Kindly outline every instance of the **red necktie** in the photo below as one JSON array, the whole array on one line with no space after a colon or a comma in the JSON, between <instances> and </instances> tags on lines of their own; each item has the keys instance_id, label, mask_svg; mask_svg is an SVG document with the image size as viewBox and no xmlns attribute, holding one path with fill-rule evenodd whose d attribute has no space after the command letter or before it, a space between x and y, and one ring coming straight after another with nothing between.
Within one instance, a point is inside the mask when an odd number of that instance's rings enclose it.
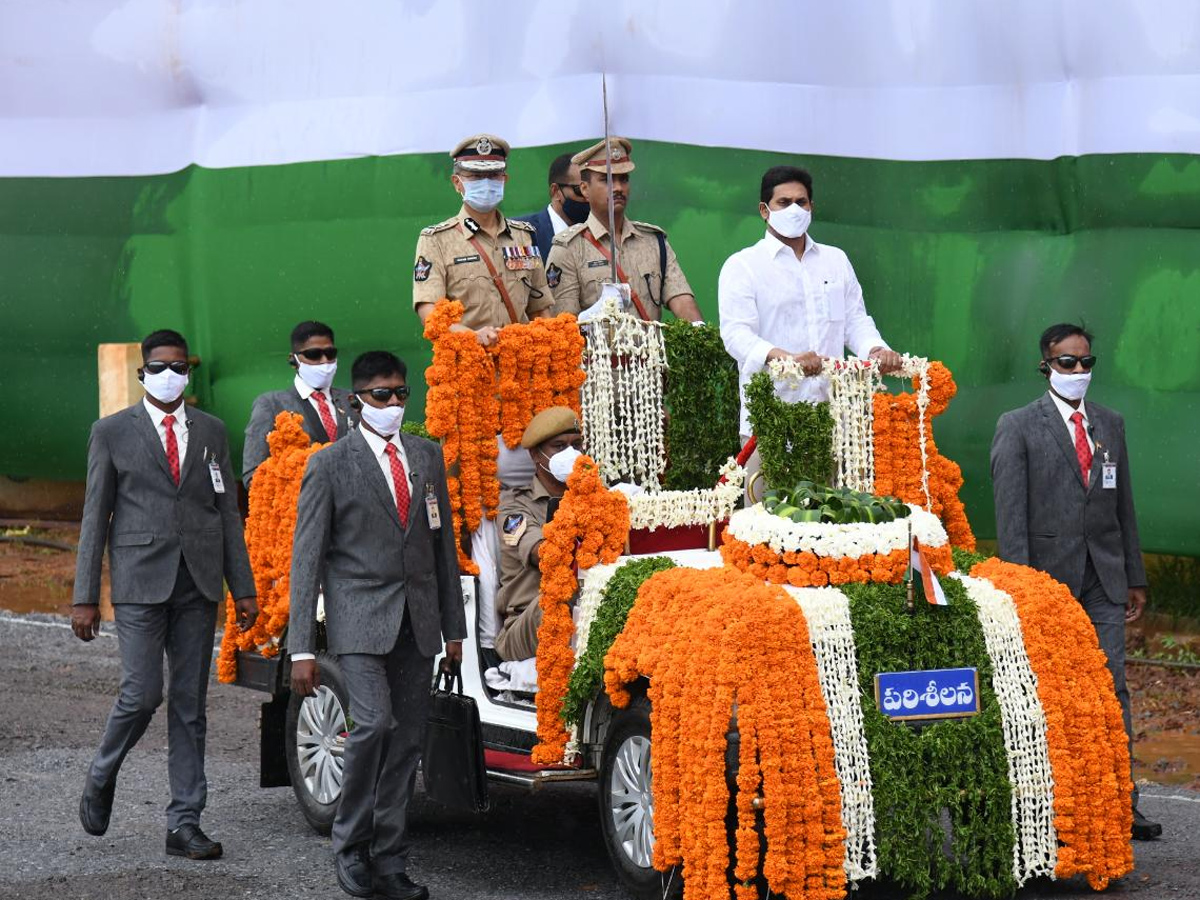
<instances>
[{"instance_id":1,"label":"red necktie","mask_svg":"<svg viewBox=\"0 0 1200 900\"><path fill-rule=\"evenodd\" d=\"M1085 488L1088 486L1093 454L1089 446L1086 433L1083 424L1083 414L1077 411L1070 416L1070 421L1074 423L1075 448Z\"/></svg>"},{"instance_id":2,"label":"red necktie","mask_svg":"<svg viewBox=\"0 0 1200 900\"><path fill-rule=\"evenodd\" d=\"M410 494L407 478L403 464L399 458L396 446L390 442L385 446L385 451L388 456L396 495L396 503L400 521L403 527L407 529L410 503Z\"/></svg>"},{"instance_id":3,"label":"red necktie","mask_svg":"<svg viewBox=\"0 0 1200 900\"><path fill-rule=\"evenodd\" d=\"M321 391L314 391L312 396L316 401L318 408L320 417L328 437L331 442L336 441L338 429L327 402Z\"/></svg>"},{"instance_id":4,"label":"red necktie","mask_svg":"<svg viewBox=\"0 0 1200 900\"><path fill-rule=\"evenodd\" d=\"M174 483L178 485L180 481L180 464L177 440L174 430L175 418L172 414L163 417L163 424L165 431L165 445L168 464Z\"/></svg>"}]
</instances>

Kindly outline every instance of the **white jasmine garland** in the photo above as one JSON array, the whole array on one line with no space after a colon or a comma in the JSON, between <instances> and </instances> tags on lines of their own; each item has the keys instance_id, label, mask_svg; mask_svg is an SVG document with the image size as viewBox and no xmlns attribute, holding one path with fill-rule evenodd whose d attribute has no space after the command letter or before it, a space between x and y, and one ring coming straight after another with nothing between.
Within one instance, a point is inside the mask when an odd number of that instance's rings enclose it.
<instances>
[{"instance_id":1,"label":"white jasmine garland","mask_svg":"<svg viewBox=\"0 0 1200 900\"><path fill-rule=\"evenodd\" d=\"M1057 834L1054 824L1053 792L1054 785L1046 735L1047 721L1037 693L1037 681L1026 652L1019 618L1012 597L985 580L952 573L963 585L976 606L987 650L993 665L993 686L1000 708L1011 792L1011 812L1014 836L1013 874L1018 887L1034 877L1053 877L1057 862Z\"/></svg>"},{"instance_id":2,"label":"white jasmine garland","mask_svg":"<svg viewBox=\"0 0 1200 900\"><path fill-rule=\"evenodd\" d=\"M650 491L657 491L666 465L665 432L663 414L663 382L667 364L661 323L645 321L617 310L615 301L604 300L604 311L587 324L583 364L587 377L581 389L581 402L585 450L597 463L603 477L609 480L627 479Z\"/></svg>"},{"instance_id":3,"label":"white jasmine garland","mask_svg":"<svg viewBox=\"0 0 1200 900\"><path fill-rule=\"evenodd\" d=\"M834 587L804 588L783 585L784 590L796 600L806 620L831 730L835 767L839 781L842 823L846 833L844 869L852 888L858 881L878 876L878 865L874 840L875 820L868 749L859 694L855 643L848 598Z\"/></svg>"},{"instance_id":4,"label":"white jasmine garland","mask_svg":"<svg viewBox=\"0 0 1200 900\"><path fill-rule=\"evenodd\" d=\"M730 515L742 495L746 472L732 456L721 468L720 473L724 480L712 488L637 494L629 500L631 529L649 529L702 525L723 520Z\"/></svg>"},{"instance_id":5,"label":"white jasmine garland","mask_svg":"<svg viewBox=\"0 0 1200 900\"><path fill-rule=\"evenodd\" d=\"M615 573L627 560L622 558L615 563L609 564L599 563L584 572L574 613L575 623L575 649L576 664L586 650L591 626L600 606L605 588Z\"/></svg>"},{"instance_id":6,"label":"white jasmine garland","mask_svg":"<svg viewBox=\"0 0 1200 900\"><path fill-rule=\"evenodd\" d=\"M833 422L832 447L836 468L836 485L870 493L874 487L873 396L882 389L882 375L877 362L869 359L824 359L820 374L808 376L794 358L771 360L767 367L775 383L796 387L809 378L824 378L829 383L830 411ZM901 356L901 368L890 376L918 380L916 397L919 441L922 463L922 486L927 509L931 508L929 485L926 412L929 402L928 358L905 355Z\"/></svg>"},{"instance_id":7,"label":"white jasmine garland","mask_svg":"<svg viewBox=\"0 0 1200 900\"><path fill-rule=\"evenodd\" d=\"M766 511L761 503L732 513L727 529L730 535L749 544L766 544L777 553L808 551L819 557L856 557L872 553L885 555L908 546L909 525L911 521L912 532L924 547L933 548L947 545L948 537L940 519L918 507L910 507L910 516L890 522L837 524L808 522L798 523Z\"/></svg>"}]
</instances>

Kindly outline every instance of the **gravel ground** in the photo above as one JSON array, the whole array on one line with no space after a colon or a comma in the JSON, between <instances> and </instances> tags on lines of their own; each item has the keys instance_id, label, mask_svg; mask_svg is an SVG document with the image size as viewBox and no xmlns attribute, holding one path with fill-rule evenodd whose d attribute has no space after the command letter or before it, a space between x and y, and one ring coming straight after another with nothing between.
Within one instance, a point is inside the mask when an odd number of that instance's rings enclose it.
<instances>
[{"instance_id":1,"label":"gravel ground","mask_svg":"<svg viewBox=\"0 0 1200 900\"><path fill-rule=\"evenodd\" d=\"M165 856L163 849L167 792L165 717L159 715L127 761L119 782L112 826L102 839L84 834L76 810L83 776L114 695L120 670L115 639L106 635L89 646L76 641L59 617L0 614L0 841L0 898L59 900L107 897L188 900L285 896L292 900L344 897L335 884L329 840L313 834L302 818L289 788L263 790L258 787L257 714L262 695L215 683L210 693L208 754L209 802L203 826L226 847L223 861L193 862ZM609 866L601 838L594 789L587 785L562 786L533 793L519 787L492 785L493 809L482 816L450 814L417 798L411 827L417 844L410 872L439 898L592 898L606 900L625 897ZM1135 847L1138 869L1106 894L1150 899L1200 897L1200 793L1150 786L1143 791L1143 812L1164 824L1167 838ZM1037 884L1020 892L1020 900L1091 895L1085 885L1074 882Z\"/></svg>"}]
</instances>

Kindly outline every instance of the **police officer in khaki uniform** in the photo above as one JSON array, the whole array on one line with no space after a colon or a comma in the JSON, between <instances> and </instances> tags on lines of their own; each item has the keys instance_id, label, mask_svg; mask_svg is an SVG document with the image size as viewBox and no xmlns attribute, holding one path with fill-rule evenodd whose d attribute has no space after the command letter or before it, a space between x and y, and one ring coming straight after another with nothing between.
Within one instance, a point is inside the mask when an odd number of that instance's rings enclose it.
<instances>
[{"instance_id":1,"label":"police officer in khaki uniform","mask_svg":"<svg viewBox=\"0 0 1200 900\"><path fill-rule=\"evenodd\" d=\"M505 490L501 495L499 517L501 523L500 584L496 602L497 618L500 626L494 648L502 660L510 661L527 659L536 656L538 628L542 617L538 601L540 590L539 551L551 504L566 491L565 481L581 449L582 435L579 423L573 411L565 407L550 407L532 418L523 435L521 446L528 450L536 467L536 474L528 486Z\"/></svg>"},{"instance_id":2,"label":"police officer in khaki uniform","mask_svg":"<svg viewBox=\"0 0 1200 900\"><path fill-rule=\"evenodd\" d=\"M506 218L498 209L503 198L509 145L495 135L481 134L464 139L449 153L453 160L452 186L464 199L457 216L422 230L417 243L414 276L413 304L423 323L439 299L447 298L464 303L464 316L454 330L472 330L485 347L495 342L499 327L553 314L554 298L547 284L545 266L535 241L534 225Z\"/></svg>"},{"instance_id":3,"label":"police officer in khaki uniform","mask_svg":"<svg viewBox=\"0 0 1200 900\"><path fill-rule=\"evenodd\" d=\"M611 140L612 202L615 228L618 235L618 280L631 286L634 313L645 319L659 320L664 306L681 319L694 322L702 320L695 298L663 230L655 225L626 219L625 213L629 190L629 174L635 167L631 157L631 141L614 136ZM586 221L557 234L548 258L547 278L555 296L557 312L578 313L598 302L603 282L612 280L612 242L608 229L609 209L604 140L572 157L581 170L581 192L591 211Z\"/></svg>"}]
</instances>

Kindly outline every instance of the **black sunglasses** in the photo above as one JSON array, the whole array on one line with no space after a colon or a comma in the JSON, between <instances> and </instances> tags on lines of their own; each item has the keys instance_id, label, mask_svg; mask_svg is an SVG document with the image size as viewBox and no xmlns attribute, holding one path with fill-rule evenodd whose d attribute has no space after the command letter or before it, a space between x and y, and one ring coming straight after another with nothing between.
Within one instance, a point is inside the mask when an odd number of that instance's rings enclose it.
<instances>
[{"instance_id":1,"label":"black sunglasses","mask_svg":"<svg viewBox=\"0 0 1200 900\"><path fill-rule=\"evenodd\" d=\"M146 373L153 374L159 374L169 369L179 375L187 375L190 371L190 364L184 361L176 361L168 363L164 361L152 361L144 364L143 369Z\"/></svg>"},{"instance_id":2,"label":"black sunglasses","mask_svg":"<svg viewBox=\"0 0 1200 900\"><path fill-rule=\"evenodd\" d=\"M555 183L564 193L568 188L574 191L575 195L582 197L582 193L580 187L580 183Z\"/></svg>"},{"instance_id":3,"label":"black sunglasses","mask_svg":"<svg viewBox=\"0 0 1200 900\"><path fill-rule=\"evenodd\" d=\"M337 348L333 346L327 347L317 347L294 351L298 355L311 362L315 362L323 358L333 361L337 359L338 352Z\"/></svg>"},{"instance_id":4,"label":"black sunglasses","mask_svg":"<svg viewBox=\"0 0 1200 900\"><path fill-rule=\"evenodd\" d=\"M1085 370L1090 370L1095 365L1097 357L1093 355L1079 356L1064 354L1053 357L1049 357L1044 361L1056 363L1060 368L1069 370L1075 368L1077 364L1081 364Z\"/></svg>"},{"instance_id":5,"label":"black sunglasses","mask_svg":"<svg viewBox=\"0 0 1200 900\"><path fill-rule=\"evenodd\" d=\"M412 389L408 386L402 386L393 388L382 387L353 391L357 395L370 394L375 401L382 403L389 401L393 394L398 400L405 401L409 396Z\"/></svg>"}]
</instances>

